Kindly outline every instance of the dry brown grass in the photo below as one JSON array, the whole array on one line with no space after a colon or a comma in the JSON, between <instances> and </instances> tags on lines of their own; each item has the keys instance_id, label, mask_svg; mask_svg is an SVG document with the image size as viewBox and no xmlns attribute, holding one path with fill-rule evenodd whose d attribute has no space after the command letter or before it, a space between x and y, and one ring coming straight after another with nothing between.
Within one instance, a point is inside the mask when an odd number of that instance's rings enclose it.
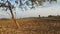
<instances>
[{"instance_id":1,"label":"dry brown grass","mask_svg":"<svg viewBox=\"0 0 60 34\"><path fill-rule=\"evenodd\" d=\"M48 18L26 18L22 19L19 19L15 20L19 23L20 27L20 28L19 30L14 22L13 24L13 21L8 19L4 19L0 20L0 34L60 34L60 19L56 19Z\"/></svg>"}]
</instances>

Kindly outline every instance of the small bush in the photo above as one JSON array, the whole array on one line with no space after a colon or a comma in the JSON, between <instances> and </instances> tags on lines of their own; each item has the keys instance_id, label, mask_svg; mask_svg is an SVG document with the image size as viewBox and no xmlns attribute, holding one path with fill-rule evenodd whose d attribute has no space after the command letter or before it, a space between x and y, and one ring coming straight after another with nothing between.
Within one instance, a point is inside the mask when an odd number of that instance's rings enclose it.
<instances>
[{"instance_id":1,"label":"small bush","mask_svg":"<svg viewBox=\"0 0 60 34\"><path fill-rule=\"evenodd\" d=\"M51 15L47 16L50 17L54 17Z\"/></svg>"}]
</instances>

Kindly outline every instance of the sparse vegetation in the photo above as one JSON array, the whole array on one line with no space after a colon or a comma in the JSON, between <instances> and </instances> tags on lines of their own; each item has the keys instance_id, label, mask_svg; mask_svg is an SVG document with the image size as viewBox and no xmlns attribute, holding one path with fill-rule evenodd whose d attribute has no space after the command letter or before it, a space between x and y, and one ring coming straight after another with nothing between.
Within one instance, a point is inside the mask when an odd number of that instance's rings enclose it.
<instances>
[{"instance_id":1,"label":"sparse vegetation","mask_svg":"<svg viewBox=\"0 0 60 34\"><path fill-rule=\"evenodd\" d=\"M22 18L24 19L19 19L15 20L19 23L20 27L20 29L17 28L16 24L11 21L13 20L7 20L3 19L5 20L0 20L0 30L1 34L3 33L4 34L8 33L9 34L13 34L11 33L16 34L32 34L30 33L37 34L55 34L55 33L60 34L59 30L60 32L60 20L58 19L45 18ZM51 33L51 32L52 32L53 33ZM57 32L58 32L59 33L57 33Z\"/></svg>"},{"instance_id":2,"label":"sparse vegetation","mask_svg":"<svg viewBox=\"0 0 60 34\"><path fill-rule=\"evenodd\" d=\"M0 20L10 20L7 18L1 18Z\"/></svg>"}]
</instances>

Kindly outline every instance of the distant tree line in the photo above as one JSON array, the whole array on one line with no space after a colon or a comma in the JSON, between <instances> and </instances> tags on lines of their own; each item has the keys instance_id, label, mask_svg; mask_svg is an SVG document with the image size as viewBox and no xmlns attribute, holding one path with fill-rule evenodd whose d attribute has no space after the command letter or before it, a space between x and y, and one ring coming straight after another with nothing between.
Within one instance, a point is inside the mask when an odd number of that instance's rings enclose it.
<instances>
[{"instance_id":1,"label":"distant tree line","mask_svg":"<svg viewBox=\"0 0 60 34\"><path fill-rule=\"evenodd\" d=\"M57 16L51 15L47 16L49 17L58 18L60 18L60 15L55 15Z\"/></svg>"},{"instance_id":2,"label":"distant tree line","mask_svg":"<svg viewBox=\"0 0 60 34\"><path fill-rule=\"evenodd\" d=\"M56 18L60 18L60 15L48 15L49 19L51 17ZM38 15L39 18L42 16ZM42 17L44 17L43 15Z\"/></svg>"}]
</instances>

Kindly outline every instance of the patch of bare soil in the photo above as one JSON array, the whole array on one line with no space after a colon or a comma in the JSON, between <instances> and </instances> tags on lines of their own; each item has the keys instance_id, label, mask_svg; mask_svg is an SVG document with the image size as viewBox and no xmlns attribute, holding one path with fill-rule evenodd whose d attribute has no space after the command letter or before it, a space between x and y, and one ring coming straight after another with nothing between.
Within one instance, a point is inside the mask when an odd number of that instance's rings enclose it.
<instances>
[{"instance_id":1,"label":"patch of bare soil","mask_svg":"<svg viewBox=\"0 0 60 34\"><path fill-rule=\"evenodd\" d=\"M15 20L17 21L18 24L19 22L20 29L18 28L17 27L15 23L11 20L7 19L8 20L4 19L0 20L0 34L60 34L60 19L49 19L37 18L27 18L23 19L19 19Z\"/></svg>"}]
</instances>

